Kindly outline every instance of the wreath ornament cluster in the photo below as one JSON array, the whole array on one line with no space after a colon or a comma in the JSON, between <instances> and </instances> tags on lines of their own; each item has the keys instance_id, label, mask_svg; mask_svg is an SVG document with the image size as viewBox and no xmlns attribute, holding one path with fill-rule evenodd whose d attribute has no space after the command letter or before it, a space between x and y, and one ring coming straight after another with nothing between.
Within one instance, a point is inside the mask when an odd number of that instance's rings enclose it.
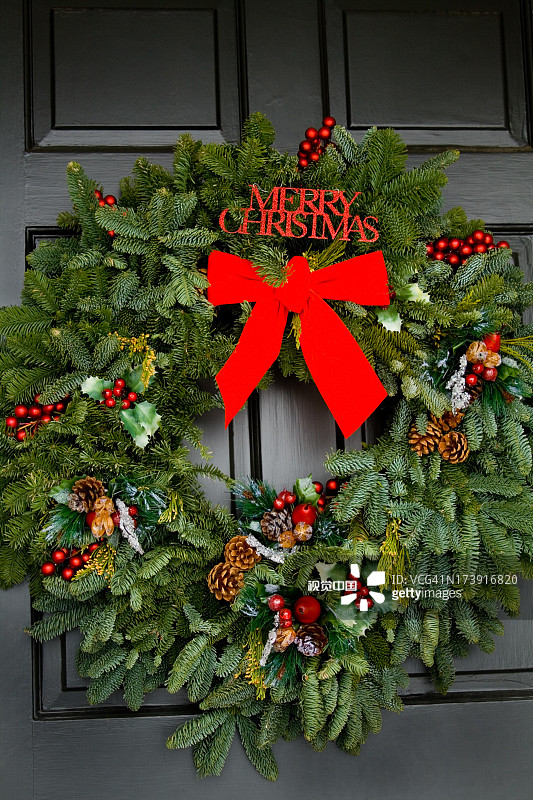
<instances>
[{"instance_id":1,"label":"wreath ornament cluster","mask_svg":"<svg viewBox=\"0 0 533 800\"><path fill-rule=\"evenodd\" d=\"M359 145L338 125L319 157L299 172L297 159L273 149L274 132L268 120L256 113L246 122L241 144L205 144L181 137L170 172L140 157L117 202L72 162L66 173L74 210L58 217L66 236L43 243L29 256L21 306L0 309L0 399L7 423L0 441L0 581L5 589L29 576L34 607L45 615L28 632L41 642L78 627L82 634L76 669L90 680L88 700L97 704L121 687L128 707L138 710L145 694L164 684L170 693L183 690L200 711L169 736L169 748L190 747L200 775L220 774L236 732L252 764L269 780L278 776L271 744L303 734L317 751L333 740L347 753L357 754L367 735L381 728L381 707L400 712L405 658L420 658L439 692L446 692L454 680L454 660L475 644L488 652L503 627L497 612L519 613L518 576L533 578L532 447L533 328L522 322L533 295L506 247L496 247L481 220L468 221L462 209L440 210L444 170L459 154L449 150L406 172L406 147L394 131L371 129ZM254 387L268 388L274 361L280 375L315 381L347 434L380 403L388 421L378 442L359 451L328 453L324 465L332 476L325 486L307 476L290 487L273 487L252 477L233 482L209 461L198 421L207 410L227 404L228 422ZM318 293L324 326L341 325L347 348L328 373L310 342L302 297L281 302L292 275L292 264L311 287L336 280L334 291ZM197 479L204 475L226 482L237 500L238 516L208 502ZM376 296L352 291L362 286L361 262L385 262L387 283ZM249 337L262 312L276 329L275 337ZM246 269L254 292L242 294L230 271ZM205 462L193 465L184 441L201 451ZM433 592L422 591L420 577L432 575ZM349 389L338 398L338 369ZM220 391L207 391L205 379L216 377Z\"/></svg>"}]
</instances>

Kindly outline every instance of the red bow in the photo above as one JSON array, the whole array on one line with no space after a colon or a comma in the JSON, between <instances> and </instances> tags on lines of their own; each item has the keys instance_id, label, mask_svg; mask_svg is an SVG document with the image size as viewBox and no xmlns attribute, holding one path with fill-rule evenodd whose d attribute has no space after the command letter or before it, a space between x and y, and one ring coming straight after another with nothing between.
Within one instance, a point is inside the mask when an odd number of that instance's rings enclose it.
<instances>
[{"instance_id":1,"label":"red bow","mask_svg":"<svg viewBox=\"0 0 533 800\"><path fill-rule=\"evenodd\" d=\"M301 325L300 345L314 382L346 438L355 432L387 395L386 391L363 352L345 325L324 299L351 301L364 305L390 305L386 266L381 251L364 255L311 272L307 260L301 256L292 257L288 265L288 278L281 287L275 288L263 281L251 261L229 254L215 251L210 254L208 265L208 300L214 305L234 304L245 301L256 302L234 351L216 377L225 405L226 427L246 401L265 373L278 356L289 311L299 314Z\"/></svg>"}]
</instances>

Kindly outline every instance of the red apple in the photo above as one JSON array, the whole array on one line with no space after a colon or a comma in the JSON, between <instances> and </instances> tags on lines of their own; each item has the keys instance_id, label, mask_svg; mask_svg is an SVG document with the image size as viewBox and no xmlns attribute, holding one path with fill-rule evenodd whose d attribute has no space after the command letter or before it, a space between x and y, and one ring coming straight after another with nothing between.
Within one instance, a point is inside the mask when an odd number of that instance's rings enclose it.
<instances>
[{"instance_id":1,"label":"red apple","mask_svg":"<svg viewBox=\"0 0 533 800\"><path fill-rule=\"evenodd\" d=\"M499 333L492 333L487 335L483 338L483 342L488 349L494 352L499 352L500 348L500 344L501 338Z\"/></svg>"},{"instance_id":2,"label":"red apple","mask_svg":"<svg viewBox=\"0 0 533 800\"><path fill-rule=\"evenodd\" d=\"M297 506L292 513L292 519L293 523L304 522L310 525L313 525L317 517L317 512L314 506L308 503L304 503Z\"/></svg>"}]
</instances>

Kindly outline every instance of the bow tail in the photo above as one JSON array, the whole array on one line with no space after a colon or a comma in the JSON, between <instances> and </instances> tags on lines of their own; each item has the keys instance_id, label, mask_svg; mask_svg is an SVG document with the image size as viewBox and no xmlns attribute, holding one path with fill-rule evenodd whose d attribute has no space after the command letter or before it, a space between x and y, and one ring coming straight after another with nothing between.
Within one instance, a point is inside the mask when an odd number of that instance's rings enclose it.
<instances>
[{"instance_id":1,"label":"bow tail","mask_svg":"<svg viewBox=\"0 0 533 800\"><path fill-rule=\"evenodd\" d=\"M308 306L300 315L302 325L300 340L303 355L317 387L346 439L353 434L387 396L386 391L365 355L348 329L333 310L315 293L311 292Z\"/></svg>"},{"instance_id":2,"label":"bow tail","mask_svg":"<svg viewBox=\"0 0 533 800\"><path fill-rule=\"evenodd\" d=\"M225 405L225 423L226 427L243 406L251 393L278 356L288 314L286 310L276 299L270 298L256 302L233 353L217 375L216 379Z\"/></svg>"}]
</instances>

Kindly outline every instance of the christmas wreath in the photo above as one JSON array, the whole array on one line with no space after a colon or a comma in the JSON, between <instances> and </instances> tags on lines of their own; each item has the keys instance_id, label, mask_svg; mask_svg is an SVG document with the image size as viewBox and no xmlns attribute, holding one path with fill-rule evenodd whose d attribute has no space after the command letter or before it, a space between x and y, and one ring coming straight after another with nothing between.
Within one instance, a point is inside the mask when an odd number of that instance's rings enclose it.
<instances>
[{"instance_id":1,"label":"christmas wreath","mask_svg":"<svg viewBox=\"0 0 533 800\"><path fill-rule=\"evenodd\" d=\"M138 710L146 693L164 684L170 693L185 688L200 710L168 739L169 748L191 747L200 774L219 774L237 731L252 764L269 780L278 775L270 745L303 734L317 751L333 739L347 753L357 754L369 731L379 731L382 708L400 711L406 657L421 658L438 690L445 693L454 679L454 660L474 644L489 652L502 626L497 612L519 613L518 575L533 578L532 443L533 330L521 321L533 298L533 284L525 284L506 242L495 243L481 220L469 221L460 208L441 213L442 172L459 154L450 150L406 171L406 147L394 131L371 129L359 144L341 127L328 117L320 130L308 129L297 158L275 151L273 126L258 113L246 121L241 144L202 144L185 135L177 143L172 172L139 158L118 199L107 195L72 162L66 173L74 211L58 216L64 237L42 243L29 255L21 306L0 309L0 401L7 421L0 439L0 579L5 588L28 577L34 608L43 615L28 632L42 642L77 627L83 632L76 669L90 680L88 701L98 704L121 686L127 706ZM273 378L280 375L315 381L345 434L351 433L380 402L388 423L378 442L359 451L329 453L324 464L333 477L324 486L304 475L290 487L271 487L253 476L234 483L209 462L200 427L202 413L225 404L228 422L258 383L263 390ZM227 483L236 497L238 516L205 500L198 479L205 475ZM328 334L341 343L324 371L320 340L328 344ZM184 441L201 450L206 461L193 465ZM217 376L218 390L208 391L204 379Z\"/></svg>"}]
</instances>

